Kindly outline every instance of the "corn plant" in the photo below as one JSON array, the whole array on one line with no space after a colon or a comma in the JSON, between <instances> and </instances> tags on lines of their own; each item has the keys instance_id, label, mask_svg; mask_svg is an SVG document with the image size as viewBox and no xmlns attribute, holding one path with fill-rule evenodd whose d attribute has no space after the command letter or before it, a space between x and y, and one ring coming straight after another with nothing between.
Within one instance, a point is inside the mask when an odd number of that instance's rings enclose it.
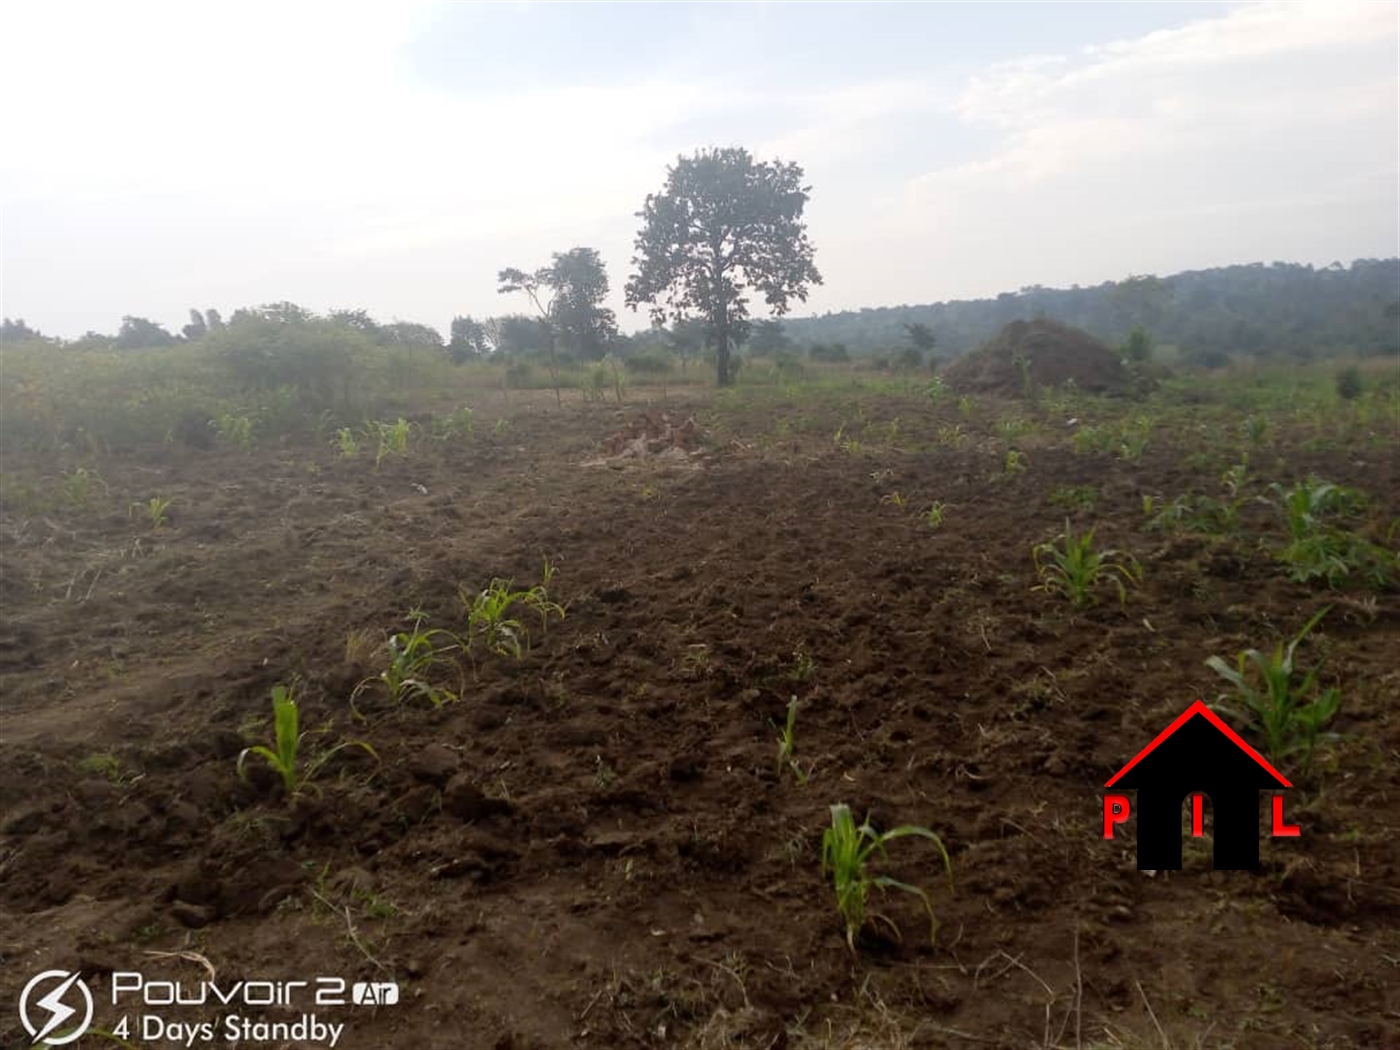
<instances>
[{"instance_id":1,"label":"corn plant","mask_svg":"<svg viewBox=\"0 0 1400 1050\"><path fill-rule=\"evenodd\" d=\"M963 447L968 439L961 423L939 424L936 433L936 440L939 445L955 449Z\"/></svg>"},{"instance_id":2,"label":"corn plant","mask_svg":"<svg viewBox=\"0 0 1400 1050\"><path fill-rule=\"evenodd\" d=\"M1052 505L1079 512L1092 512L1095 507L1099 491L1093 486L1082 485L1078 486L1060 485L1049 495L1048 502ZM1145 511L1150 505L1144 501ZM1144 500L1151 500L1151 496L1145 496Z\"/></svg>"},{"instance_id":3,"label":"corn plant","mask_svg":"<svg viewBox=\"0 0 1400 1050\"><path fill-rule=\"evenodd\" d=\"M1105 581L1112 582L1117 589L1121 605L1126 599L1125 582L1135 584L1140 582L1142 573L1137 561L1129 554L1123 554L1113 549L1093 550L1094 529L1076 537L1067 518L1064 531L1058 538L1063 542L1058 546L1053 542L1042 543L1033 548L1033 560L1042 583L1034 589L1064 594L1079 609L1096 603L1096 590Z\"/></svg>"},{"instance_id":4,"label":"corn plant","mask_svg":"<svg viewBox=\"0 0 1400 1050\"><path fill-rule=\"evenodd\" d=\"M474 429L474 414L472 408L464 406L444 417L440 417L432 419L432 433L435 439L443 440L470 435Z\"/></svg>"},{"instance_id":5,"label":"corn plant","mask_svg":"<svg viewBox=\"0 0 1400 1050\"><path fill-rule=\"evenodd\" d=\"M400 456L407 455L413 425L400 416L393 424L380 421L372 424L372 436L376 437L378 443L375 462L376 469L385 458L391 455Z\"/></svg>"},{"instance_id":6,"label":"corn plant","mask_svg":"<svg viewBox=\"0 0 1400 1050\"><path fill-rule=\"evenodd\" d=\"M63 493L63 500L70 508L85 508L90 497L93 481L105 485L95 471L79 466L73 472L64 472Z\"/></svg>"},{"instance_id":7,"label":"corn plant","mask_svg":"<svg viewBox=\"0 0 1400 1050\"><path fill-rule=\"evenodd\" d=\"M795 757L795 729L798 706L797 696L793 696L788 704L786 722L779 734L775 773L780 777L785 766L791 770L798 782L805 785L810 778L810 773L803 770Z\"/></svg>"},{"instance_id":8,"label":"corn plant","mask_svg":"<svg viewBox=\"0 0 1400 1050\"><path fill-rule=\"evenodd\" d=\"M950 393L948 386L941 376L935 376L925 387L925 394L934 405L942 402Z\"/></svg>"},{"instance_id":9,"label":"corn plant","mask_svg":"<svg viewBox=\"0 0 1400 1050\"><path fill-rule=\"evenodd\" d=\"M385 645L388 657L387 666L379 674L366 679L358 685L352 700L365 688L377 682L383 685L391 702L396 705L413 698L425 699L437 708L458 698L458 694L429 683L428 676L448 652L461 647L457 638L449 632L439 629L425 629L422 625L424 617L420 612L412 615L412 627L407 631L396 632L390 636ZM447 638L447 644L439 647L438 638Z\"/></svg>"},{"instance_id":10,"label":"corn plant","mask_svg":"<svg viewBox=\"0 0 1400 1050\"><path fill-rule=\"evenodd\" d=\"M255 445L254 432L254 419L251 415L223 412L212 423L219 440L226 445L245 451L251 451Z\"/></svg>"},{"instance_id":11,"label":"corn plant","mask_svg":"<svg viewBox=\"0 0 1400 1050\"><path fill-rule=\"evenodd\" d=\"M1338 687L1320 688L1317 682L1320 666L1304 675L1295 666L1295 653L1298 646L1330 610L1330 605L1316 613L1286 646L1281 643L1267 656L1256 648L1238 652L1233 668L1218 656L1210 656L1205 663L1235 688L1234 697L1220 696L1215 709L1247 723L1262 736L1269 758L1277 763L1301 751L1304 773L1310 768L1314 749L1319 739L1335 738L1335 734L1322 734L1322 730L1337 714L1342 699Z\"/></svg>"},{"instance_id":12,"label":"corn plant","mask_svg":"<svg viewBox=\"0 0 1400 1050\"><path fill-rule=\"evenodd\" d=\"M965 419L970 419L975 411L975 403L969 395L964 395L958 398L957 406L959 414Z\"/></svg>"},{"instance_id":13,"label":"corn plant","mask_svg":"<svg viewBox=\"0 0 1400 1050\"><path fill-rule=\"evenodd\" d=\"M934 501L921 516L929 529L936 530L941 527L944 522L947 505L944 501Z\"/></svg>"},{"instance_id":14,"label":"corn plant","mask_svg":"<svg viewBox=\"0 0 1400 1050\"><path fill-rule=\"evenodd\" d=\"M1005 453L1002 477L1010 477L1025 471L1027 460L1023 453L1015 449L1010 449Z\"/></svg>"},{"instance_id":15,"label":"corn plant","mask_svg":"<svg viewBox=\"0 0 1400 1050\"><path fill-rule=\"evenodd\" d=\"M331 443L339 452L342 458L349 459L358 457L361 449L360 443L351 429L347 427L337 428L335 440Z\"/></svg>"},{"instance_id":16,"label":"corn plant","mask_svg":"<svg viewBox=\"0 0 1400 1050\"><path fill-rule=\"evenodd\" d=\"M274 746L257 745L244 749L239 755L236 766L239 777L246 779L246 764L250 757L261 757L281 776L287 799L293 798L304 788L308 787L327 762L339 752L351 747L358 747L378 760L378 756L370 744L361 740L344 741L308 760L302 751L301 746L306 734L300 731L298 707L291 688L279 685L272 689L272 701L274 714Z\"/></svg>"},{"instance_id":17,"label":"corn plant","mask_svg":"<svg viewBox=\"0 0 1400 1050\"><path fill-rule=\"evenodd\" d=\"M881 505L892 505L900 509L904 509L907 503L907 499L899 492L895 492L882 496L880 501Z\"/></svg>"},{"instance_id":18,"label":"corn plant","mask_svg":"<svg viewBox=\"0 0 1400 1050\"><path fill-rule=\"evenodd\" d=\"M1134 462L1140 459L1148 444L1153 420L1146 416L1140 416L1129 423L1123 424L1118 436L1117 458Z\"/></svg>"},{"instance_id":19,"label":"corn plant","mask_svg":"<svg viewBox=\"0 0 1400 1050\"><path fill-rule=\"evenodd\" d=\"M168 524L168 511L173 502L173 498L152 496L145 505L137 504L137 506L143 506L153 529L158 529Z\"/></svg>"},{"instance_id":20,"label":"corn plant","mask_svg":"<svg viewBox=\"0 0 1400 1050\"><path fill-rule=\"evenodd\" d=\"M1333 484L1311 478L1290 488L1275 484L1270 487L1285 518L1290 542L1275 554L1279 559L1289 565L1289 577L1298 583L1321 578L1332 587L1361 571L1376 586L1384 586L1400 567L1400 554L1387 550L1340 524L1360 510L1364 502L1359 493Z\"/></svg>"},{"instance_id":21,"label":"corn plant","mask_svg":"<svg viewBox=\"0 0 1400 1050\"><path fill-rule=\"evenodd\" d=\"M855 952L855 938L865 926L869 895L872 888L902 890L922 900L929 917L931 942L936 936L937 922L929 896L923 888L872 872L872 862L876 855L885 856L887 843L899 838L915 836L932 840L942 857L951 890L952 872L949 856L940 838L927 828L909 825L898 827L882 833L875 831L868 818L858 827L847 804L837 804L830 807L831 825L822 834L822 874L831 878L837 901L837 908L845 924L847 945ZM898 930L889 920L878 916L898 935Z\"/></svg>"},{"instance_id":22,"label":"corn plant","mask_svg":"<svg viewBox=\"0 0 1400 1050\"><path fill-rule=\"evenodd\" d=\"M485 590L472 594L464 588L459 589L459 595L468 619L467 644L469 650L479 639L490 652L520 660L529 645L529 629L510 612L517 605L537 614L541 621L541 633L546 633L549 616L556 616L562 620L566 614L564 608L549 598L545 582L528 589L516 590L512 581L494 578ZM546 559L544 567L544 581L551 580L556 570Z\"/></svg>"}]
</instances>

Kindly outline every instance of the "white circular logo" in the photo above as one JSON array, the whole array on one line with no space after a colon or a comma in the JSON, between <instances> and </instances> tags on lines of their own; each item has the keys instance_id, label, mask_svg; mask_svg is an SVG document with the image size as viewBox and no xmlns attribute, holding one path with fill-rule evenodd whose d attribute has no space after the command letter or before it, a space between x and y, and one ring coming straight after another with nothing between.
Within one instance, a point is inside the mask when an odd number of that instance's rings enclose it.
<instances>
[{"instance_id":1,"label":"white circular logo","mask_svg":"<svg viewBox=\"0 0 1400 1050\"><path fill-rule=\"evenodd\" d=\"M19 1015L24 1028L34 1039L35 1045L61 1046L75 1041L87 1031L93 1020L94 1006L91 992L79 978L79 973L60 970L49 970L36 975L25 985L19 1000ZM75 986L83 1001L83 1017L76 1027L64 1034L50 1038L50 1035L81 1011L64 1002ZM37 1027L30 1017L30 999L38 993L41 984L50 981L58 982L57 987L34 1000L34 1006L41 1011L42 1027Z\"/></svg>"}]
</instances>

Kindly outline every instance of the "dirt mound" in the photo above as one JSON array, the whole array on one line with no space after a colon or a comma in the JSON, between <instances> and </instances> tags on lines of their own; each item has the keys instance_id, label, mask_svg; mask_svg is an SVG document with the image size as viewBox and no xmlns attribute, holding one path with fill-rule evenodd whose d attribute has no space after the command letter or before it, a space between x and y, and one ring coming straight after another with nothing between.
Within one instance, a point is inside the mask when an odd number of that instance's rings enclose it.
<instances>
[{"instance_id":1,"label":"dirt mound","mask_svg":"<svg viewBox=\"0 0 1400 1050\"><path fill-rule=\"evenodd\" d=\"M602 445L608 459L639 459L660 457L682 460L696 455L705 450L707 434L691 416L678 424L667 414L656 414L649 412L603 440Z\"/></svg>"},{"instance_id":2,"label":"dirt mound","mask_svg":"<svg viewBox=\"0 0 1400 1050\"><path fill-rule=\"evenodd\" d=\"M988 393L1009 396L1024 396L1027 390L1027 374L1036 388L1058 387L1072 380L1077 389L1094 393L1125 394L1130 391L1132 379L1116 352L1084 331L1050 320L1039 319L1031 321L1016 321L1009 324L993 339L949 366L943 374L949 386L960 393Z\"/></svg>"}]
</instances>

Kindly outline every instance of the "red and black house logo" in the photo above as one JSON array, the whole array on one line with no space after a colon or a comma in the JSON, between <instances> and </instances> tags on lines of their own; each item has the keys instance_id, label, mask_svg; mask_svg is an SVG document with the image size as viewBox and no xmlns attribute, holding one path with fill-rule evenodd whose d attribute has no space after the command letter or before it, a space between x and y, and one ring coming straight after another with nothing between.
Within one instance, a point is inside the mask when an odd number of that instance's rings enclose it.
<instances>
[{"instance_id":1,"label":"red and black house logo","mask_svg":"<svg viewBox=\"0 0 1400 1050\"><path fill-rule=\"evenodd\" d=\"M1210 799L1214 824L1214 866L1216 870L1259 868L1259 791L1293 787L1290 782L1202 702L1196 701L1108 781L1104 787L1137 790L1137 857L1140 870L1169 870L1182 868L1182 803L1189 794L1192 799L1192 835L1203 836L1204 798ZM1131 814L1129 799L1125 794L1105 794L1103 801L1103 837L1112 840L1115 826L1126 822ZM1283 823L1283 795L1272 795L1272 834L1276 837L1299 836L1300 827Z\"/></svg>"}]
</instances>

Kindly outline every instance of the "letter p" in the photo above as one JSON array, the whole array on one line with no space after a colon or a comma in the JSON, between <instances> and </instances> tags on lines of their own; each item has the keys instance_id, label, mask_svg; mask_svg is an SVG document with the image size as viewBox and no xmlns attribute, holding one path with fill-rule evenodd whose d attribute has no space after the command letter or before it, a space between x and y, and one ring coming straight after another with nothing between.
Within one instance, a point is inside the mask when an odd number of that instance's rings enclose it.
<instances>
[{"instance_id":1,"label":"letter p","mask_svg":"<svg viewBox=\"0 0 1400 1050\"><path fill-rule=\"evenodd\" d=\"M1105 795L1103 801L1103 838L1108 839L1114 839L1113 826L1128 820L1130 813L1129 797L1122 795Z\"/></svg>"}]
</instances>

